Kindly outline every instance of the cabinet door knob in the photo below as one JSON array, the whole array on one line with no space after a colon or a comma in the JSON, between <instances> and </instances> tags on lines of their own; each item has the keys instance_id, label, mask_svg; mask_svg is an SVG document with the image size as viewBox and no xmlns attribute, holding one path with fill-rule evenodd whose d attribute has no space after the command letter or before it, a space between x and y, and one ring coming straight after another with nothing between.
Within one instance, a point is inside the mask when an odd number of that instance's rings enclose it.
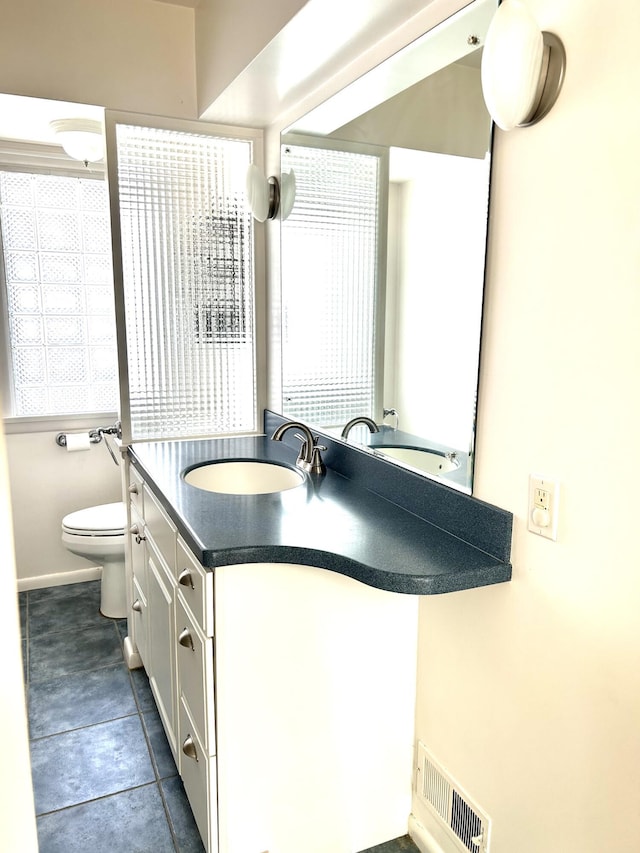
<instances>
[{"instance_id":1,"label":"cabinet door knob","mask_svg":"<svg viewBox=\"0 0 640 853\"><path fill-rule=\"evenodd\" d=\"M189 733L183 742L182 747L183 753L188 757L198 762L198 757L197 752L194 741L191 735Z\"/></svg>"},{"instance_id":2,"label":"cabinet door knob","mask_svg":"<svg viewBox=\"0 0 640 853\"><path fill-rule=\"evenodd\" d=\"M192 637L190 631L185 627L180 633L178 637L178 641L181 646L191 649L191 651L195 651Z\"/></svg>"},{"instance_id":3,"label":"cabinet door knob","mask_svg":"<svg viewBox=\"0 0 640 853\"><path fill-rule=\"evenodd\" d=\"M133 495L137 495L138 493L138 488L136 484L131 484L128 488L128 492Z\"/></svg>"},{"instance_id":4,"label":"cabinet door knob","mask_svg":"<svg viewBox=\"0 0 640 853\"><path fill-rule=\"evenodd\" d=\"M194 587L195 589L191 572L187 567L180 574L178 578L179 584L190 587L193 591Z\"/></svg>"},{"instance_id":5,"label":"cabinet door knob","mask_svg":"<svg viewBox=\"0 0 640 853\"><path fill-rule=\"evenodd\" d=\"M140 529L138 524L133 524L130 529L130 534L135 537L136 544L139 544L147 538L141 534Z\"/></svg>"},{"instance_id":6,"label":"cabinet door knob","mask_svg":"<svg viewBox=\"0 0 640 853\"><path fill-rule=\"evenodd\" d=\"M133 602L132 606L132 610L138 613L142 613L142 605L139 599L137 599Z\"/></svg>"}]
</instances>

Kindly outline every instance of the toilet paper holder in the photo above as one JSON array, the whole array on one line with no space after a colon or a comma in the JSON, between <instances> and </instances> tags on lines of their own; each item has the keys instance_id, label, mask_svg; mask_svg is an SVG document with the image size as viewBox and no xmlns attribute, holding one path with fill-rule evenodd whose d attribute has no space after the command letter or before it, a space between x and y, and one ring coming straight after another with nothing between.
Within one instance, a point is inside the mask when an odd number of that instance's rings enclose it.
<instances>
[{"instance_id":1,"label":"toilet paper holder","mask_svg":"<svg viewBox=\"0 0 640 853\"><path fill-rule=\"evenodd\" d=\"M102 441L104 435L114 435L120 439L122 436L121 422L117 421L113 426L107 427L101 427L89 430L89 439L92 444L97 444ZM67 436L65 432L61 432L56 435L55 441L57 445L63 448L67 446Z\"/></svg>"}]
</instances>

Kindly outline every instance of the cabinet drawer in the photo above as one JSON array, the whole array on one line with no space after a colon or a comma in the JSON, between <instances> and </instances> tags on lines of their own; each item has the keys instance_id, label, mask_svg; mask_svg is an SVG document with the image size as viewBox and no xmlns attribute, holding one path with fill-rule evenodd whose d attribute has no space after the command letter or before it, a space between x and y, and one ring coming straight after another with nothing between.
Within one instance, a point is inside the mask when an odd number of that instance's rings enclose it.
<instances>
[{"instance_id":1,"label":"cabinet drawer","mask_svg":"<svg viewBox=\"0 0 640 853\"><path fill-rule=\"evenodd\" d=\"M215 712L213 682L213 640L206 638L196 626L179 595L176 601L176 636L178 683L181 699L185 700L188 706L200 739L208 754L215 754Z\"/></svg>"},{"instance_id":2,"label":"cabinet drawer","mask_svg":"<svg viewBox=\"0 0 640 853\"><path fill-rule=\"evenodd\" d=\"M177 574L179 587L185 602L205 635L209 637L213 636L214 629L213 622L213 572L205 570L196 560L182 540L178 536L177 547Z\"/></svg>"},{"instance_id":3,"label":"cabinet drawer","mask_svg":"<svg viewBox=\"0 0 640 853\"><path fill-rule=\"evenodd\" d=\"M146 535L152 539L156 549L160 553L171 573L175 578L176 564L176 531L172 523L150 490L145 486L143 490L144 494L145 520Z\"/></svg>"},{"instance_id":4,"label":"cabinet drawer","mask_svg":"<svg viewBox=\"0 0 640 853\"><path fill-rule=\"evenodd\" d=\"M133 466L130 463L128 467L129 479L129 485L128 490L130 503L134 506L140 515L144 515L143 494L143 481L141 477Z\"/></svg>"},{"instance_id":5,"label":"cabinet drawer","mask_svg":"<svg viewBox=\"0 0 640 853\"><path fill-rule=\"evenodd\" d=\"M206 850L210 853L217 851L217 804L215 758L209 759L205 753L184 702L181 700L179 709L180 729L180 771L184 786L192 811Z\"/></svg>"}]
</instances>

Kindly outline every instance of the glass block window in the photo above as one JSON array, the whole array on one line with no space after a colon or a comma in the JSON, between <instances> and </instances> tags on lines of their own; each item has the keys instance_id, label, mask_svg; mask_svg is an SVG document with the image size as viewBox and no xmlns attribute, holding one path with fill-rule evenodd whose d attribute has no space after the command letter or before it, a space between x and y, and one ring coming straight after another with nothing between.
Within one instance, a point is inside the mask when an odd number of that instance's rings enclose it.
<instances>
[{"instance_id":1,"label":"glass block window","mask_svg":"<svg viewBox=\"0 0 640 853\"><path fill-rule=\"evenodd\" d=\"M100 179L1 171L0 176L0 214L11 370L11 414L16 417L45 416L117 411L119 406L117 361L108 197L106 183Z\"/></svg>"},{"instance_id":2,"label":"glass block window","mask_svg":"<svg viewBox=\"0 0 640 853\"><path fill-rule=\"evenodd\" d=\"M253 224L245 200L245 174L251 158L251 143L199 134L118 124L116 128L118 167L118 183L127 341L131 432L132 439L157 438L252 431L256 422L256 402L254 324Z\"/></svg>"},{"instance_id":3,"label":"glass block window","mask_svg":"<svg viewBox=\"0 0 640 853\"><path fill-rule=\"evenodd\" d=\"M376 155L287 144L283 153L284 170L293 169L296 186L295 204L282 229L282 381L283 409L287 416L327 426L344 424L354 416L374 413L375 397L376 298L379 219L379 159Z\"/></svg>"}]
</instances>

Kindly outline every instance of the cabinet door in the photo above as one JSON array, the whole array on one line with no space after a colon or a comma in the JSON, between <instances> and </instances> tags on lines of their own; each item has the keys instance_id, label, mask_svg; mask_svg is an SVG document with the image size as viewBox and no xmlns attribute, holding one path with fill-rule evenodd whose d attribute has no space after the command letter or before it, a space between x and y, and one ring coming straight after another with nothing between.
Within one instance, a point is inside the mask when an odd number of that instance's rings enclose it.
<instances>
[{"instance_id":1,"label":"cabinet door","mask_svg":"<svg viewBox=\"0 0 640 853\"><path fill-rule=\"evenodd\" d=\"M214 853L218 850L217 835L217 823L215 758L208 756L201 743L184 701L181 699L179 704L180 746L180 757L181 775L193 814L207 853Z\"/></svg>"},{"instance_id":2,"label":"cabinet door","mask_svg":"<svg viewBox=\"0 0 640 853\"><path fill-rule=\"evenodd\" d=\"M146 651L148 647L147 623L146 616L142 614L147 605L145 530L143 521L138 509L139 504L129 500L129 525L126 544L126 575L128 587L128 636L125 642L125 658L130 655L126 662L131 666L147 665Z\"/></svg>"},{"instance_id":3,"label":"cabinet door","mask_svg":"<svg viewBox=\"0 0 640 853\"><path fill-rule=\"evenodd\" d=\"M201 742L209 755L215 754L215 715L213 681L213 640L205 637L192 618L184 605L179 592L176 602L176 641L178 682L180 696L187 705L197 730Z\"/></svg>"},{"instance_id":4,"label":"cabinet door","mask_svg":"<svg viewBox=\"0 0 640 853\"><path fill-rule=\"evenodd\" d=\"M147 549L148 556L147 565L149 644L147 658L148 662L147 671L150 683L167 736L175 757L176 751L176 719L175 658L174 593L172 582L163 568L161 560L148 542Z\"/></svg>"},{"instance_id":5,"label":"cabinet door","mask_svg":"<svg viewBox=\"0 0 640 853\"><path fill-rule=\"evenodd\" d=\"M135 576L133 582L133 594L132 613L129 622L129 631L132 636L144 667L148 670L150 666L148 650L148 606L146 597L141 588Z\"/></svg>"}]
</instances>

